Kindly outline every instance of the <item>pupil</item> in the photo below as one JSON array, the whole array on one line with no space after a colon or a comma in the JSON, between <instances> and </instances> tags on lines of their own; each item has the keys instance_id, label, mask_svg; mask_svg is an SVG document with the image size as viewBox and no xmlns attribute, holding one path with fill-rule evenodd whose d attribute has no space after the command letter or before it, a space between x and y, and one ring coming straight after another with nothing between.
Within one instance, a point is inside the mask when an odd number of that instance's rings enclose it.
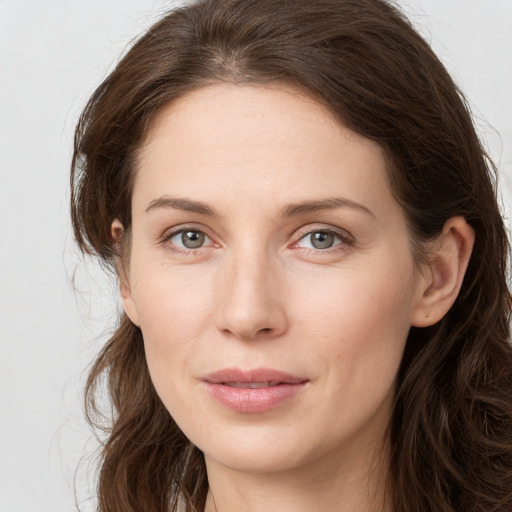
<instances>
[{"instance_id":1,"label":"pupil","mask_svg":"<svg viewBox=\"0 0 512 512\"><path fill-rule=\"evenodd\" d=\"M311 235L311 242L313 246L318 249L324 249L329 248L333 245L334 241L334 235L331 233L317 232Z\"/></svg>"},{"instance_id":2,"label":"pupil","mask_svg":"<svg viewBox=\"0 0 512 512\"><path fill-rule=\"evenodd\" d=\"M187 231L182 233L182 242L184 246L191 249L200 247L204 244L205 234L197 231Z\"/></svg>"}]
</instances>

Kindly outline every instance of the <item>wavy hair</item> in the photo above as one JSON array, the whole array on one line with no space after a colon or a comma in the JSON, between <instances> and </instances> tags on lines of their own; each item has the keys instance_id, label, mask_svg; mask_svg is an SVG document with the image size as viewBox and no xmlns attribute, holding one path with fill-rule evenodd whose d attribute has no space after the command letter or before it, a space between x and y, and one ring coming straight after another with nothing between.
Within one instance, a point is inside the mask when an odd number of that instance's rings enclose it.
<instances>
[{"instance_id":1,"label":"wavy hair","mask_svg":"<svg viewBox=\"0 0 512 512\"><path fill-rule=\"evenodd\" d=\"M425 256L422 246L437 235L448 218L461 214L475 230L476 242L465 278L455 304L441 321L429 328L411 328L397 381L395 402L389 432L391 443L391 488L395 512L510 512L512 508L512 350L509 342L510 298L507 286L508 242L496 198L495 170L477 137L466 101L433 51L396 7L382 0L200 0L170 12L138 39L90 99L81 116L76 131L71 173L71 213L75 238L81 249L115 268L116 261L129 253L129 247L117 247L111 236L111 222L119 218L129 234L134 161L150 125L162 108L188 92L213 82L264 84L284 83L309 95L327 107L345 126L381 145L387 157L389 178L393 194L405 212L417 259ZM95 425L101 414L95 398L105 379L114 410L104 439L98 485L100 512L175 512L181 499L187 511L203 510L208 486L203 457L179 429L157 395L149 377L141 331L123 314L118 327L93 364L86 386L86 405L90 422Z\"/></svg>"}]
</instances>

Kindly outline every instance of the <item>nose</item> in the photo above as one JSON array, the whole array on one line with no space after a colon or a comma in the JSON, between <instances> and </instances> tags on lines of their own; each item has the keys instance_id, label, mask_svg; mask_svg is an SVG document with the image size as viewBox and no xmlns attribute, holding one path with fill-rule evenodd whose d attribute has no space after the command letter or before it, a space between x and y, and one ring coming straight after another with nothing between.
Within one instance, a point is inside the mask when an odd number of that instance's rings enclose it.
<instances>
[{"instance_id":1,"label":"nose","mask_svg":"<svg viewBox=\"0 0 512 512\"><path fill-rule=\"evenodd\" d=\"M217 327L224 333L244 340L265 339L275 338L283 334L288 328L288 321L283 294L280 285L282 281L278 265L274 262L264 253L257 255L253 251L252 254L245 254L232 255L222 272L219 282L219 291L217 315Z\"/></svg>"}]
</instances>

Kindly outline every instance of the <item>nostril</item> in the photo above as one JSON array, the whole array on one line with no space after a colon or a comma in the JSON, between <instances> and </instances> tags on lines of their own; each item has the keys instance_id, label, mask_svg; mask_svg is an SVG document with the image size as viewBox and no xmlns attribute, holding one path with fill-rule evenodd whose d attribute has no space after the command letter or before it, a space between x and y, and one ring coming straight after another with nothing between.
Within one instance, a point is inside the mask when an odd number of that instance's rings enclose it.
<instances>
[{"instance_id":1,"label":"nostril","mask_svg":"<svg viewBox=\"0 0 512 512\"><path fill-rule=\"evenodd\" d=\"M259 333L271 333L272 331L272 329L270 328L263 328L259 330Z\"/></svg>"}]
</instances>

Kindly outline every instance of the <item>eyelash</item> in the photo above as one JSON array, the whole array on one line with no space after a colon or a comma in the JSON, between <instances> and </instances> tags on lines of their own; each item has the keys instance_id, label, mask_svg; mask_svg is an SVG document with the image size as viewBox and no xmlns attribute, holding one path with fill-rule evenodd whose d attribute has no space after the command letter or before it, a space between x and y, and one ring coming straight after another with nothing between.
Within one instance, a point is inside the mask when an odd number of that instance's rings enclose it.
<instances>
[{"instance_id":1,"label":"eyelash","mask_svg":"<svg viewBox=\"0 0 512 512\"><path fill-rule=\"evenodd\" d=\"M351 246L354 242L353 238L348 232L339 229L322 227L323 228L312 229L310 228L299 233L295 236L296 240L291 246L292 249L301 249L309 254L320 255L346 250L347 246ZM202 246L195 248L184 248L168 243L172 238L188 231L201 234L215 244L212 239L205 230L192 226L180 226L165 233L158 242L172 253L187 255L194 254L201 249L209 248L209 246ZM336 245L323 249L300 247L298 244L303 240L316 233L320 233L329 235L333 235L340 241Z\"/></svg>"},{"instance_id":2,"label":"eyelash","mask_svg":"<svg viewBox=\"0 0 512 512\"><path fill-rule=\"evenodd\" d=\"M309 254L318 255L324 255L344 251L354 243L353 237L347 232L343 230L330 227L329 228L323 227L313 229L309 228L298 235L297 241L292 244L292 249L301 249ZM332 235L340 241L333 246L323 249L302 247L298 245L299 243L312 235L319 233L328 235Z\"/></svg>"},{"instance_id":3,"label":"eyelash","mask_svg":"<svg viewBox=\"0 0 512 512\"><path fill-rule=\"evenodd\" d=\"M173 244L169 243L172 238L178 235L182 234L186 232L192 232L202 234L212 242L212 238L208 235L204 229L198 228L194 226L185 226L187 225L174 228L170 231L167 231L161 238L159 242L162 245L168 250L173 253L188 255L197 253L198 250L206 248L203 246L194 249L190 248L179 247Z\"/></svg>"}]
</instances>

